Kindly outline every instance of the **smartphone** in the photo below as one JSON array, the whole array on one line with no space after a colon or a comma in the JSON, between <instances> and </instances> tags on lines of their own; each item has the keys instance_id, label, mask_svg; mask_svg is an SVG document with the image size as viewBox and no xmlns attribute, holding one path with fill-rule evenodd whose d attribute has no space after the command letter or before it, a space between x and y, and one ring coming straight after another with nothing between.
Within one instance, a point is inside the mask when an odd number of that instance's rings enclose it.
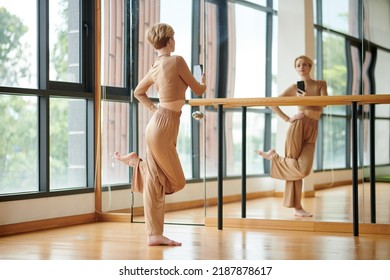
<instances>
[{"instance_id":1,"label":"smartphone","mask_svg":"<svg viewBox=\"0 0 390 280\"><path fill-rule=\"evenodd\" d=\"M304 81L297 81L297 88L300 90L305 91L305 86ZM299 91L298 94L301 94Z\"/></svg>"},{"instance_id":2,"label":"smartphone","mask_svg":"<svg viewBox=\"0 0 390 280\"><path fill-rule=\"evenodd\" d=\"M197 80L200 84L201 80L203 73L203 65L201 64L197 64L199 65L194 65L193 70L193 74L196 80Z\"/></svg>"}]
</instances>

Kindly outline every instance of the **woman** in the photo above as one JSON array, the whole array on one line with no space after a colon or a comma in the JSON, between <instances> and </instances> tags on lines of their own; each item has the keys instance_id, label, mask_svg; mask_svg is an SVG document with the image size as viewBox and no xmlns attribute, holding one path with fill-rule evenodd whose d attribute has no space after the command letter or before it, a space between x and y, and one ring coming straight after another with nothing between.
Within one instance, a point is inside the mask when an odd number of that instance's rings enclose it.
<instances>
[{"instance_id":1,"label":"woman","mask_svg":"<svg viewBox=\"0 0 390 280\"><path fill-rule=\"evenodd\" d=\"M290 208L295 208L295 215L302 217L311 217L312 214L304 210L301 204L301 195L303 178L310 174L314 158L315 146L318 129L318 121L322 113L322 107L318 106L298 106L298 113L291 117L287 116L279 107L269 107L280 117L291 124L287 131L285 146L285 157L279 156L273 148L267 152L255 151L261 156L271 161L271 177L284 180L286 181L283 206ZM327 96L327 86L325 81L321 80L314 80L310 77L310 73L313 63L309 57L305 56L300 56L294 60L295 69L300 76L305 86L304 90L298 89L296 83L287 88L280 96L284 97L289 96L296 96L300 97L309 96Z\"/></svg>"},{"instance_id":2,"label":"woman","mask_svg":"<svg viewBox=\"0 0 390 280\"><path fill-rule=\"evenodd\" d=\"M195 79L185 61L181 56L171 56L175 49L174 31L172 27L166 24L160 23L149 28L146 33L146 39L157 51L158 57L146 75L139 83L134 92L134 96L150 111L154 113L146 128L145 134L146 148L146 158L144 162L134 151L126 156L116 152L115 157L123 163L133 167L132 187L134 191L143 192L145 221L148 237L148 246L158 245L181 246L180 242L174 241L163 236L165 195L174 193L182 189L185 185L185 178L176 148L180 120L181 110L185 102L185 92L189 86L198 97L206 91L205 78L203 73L200 83ZM147 95L147 91L155 83L157 87L159 96L159 104L157 108Z\"/></svg>"}]
</instances>

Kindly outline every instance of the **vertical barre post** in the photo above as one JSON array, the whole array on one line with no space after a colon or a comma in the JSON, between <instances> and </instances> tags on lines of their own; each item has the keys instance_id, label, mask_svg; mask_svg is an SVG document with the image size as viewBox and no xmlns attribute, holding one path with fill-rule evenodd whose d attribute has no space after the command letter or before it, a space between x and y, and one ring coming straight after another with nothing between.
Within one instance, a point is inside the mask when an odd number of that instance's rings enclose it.
<instances>
[{"instance_id":1,"label":"vertical barre post","mask_svg":"<svg viewBox=\"0 0 390 280\"><path fill-rule=\"evenodd\" d=\"M370 111L370 201L371 223L376 223L376 183L375 156L375 104L371 104L369 105Z\"/></svg>"},{"instance_id":2,"label":"vertical barre post","mask_svg":"<svg viewBox=\"0 0 390 280\"><path fill-rule=\"evenodd\" d=\"M352 102L352 196L353 218L353 236L359 236L359 216L358 195L358 148L357 139L358 135L357 130L357 102Z\"/></svg>"},{"instance_id":3,"label":"vertical barre post","mask_svg":"<svg viewBox=\"0 0 390 280\"><path fill-rule=\"evenodd\" d=\"M218 208L218 214L217 212L218 218L218 229L221 230L223 229L223 126L224 128L223 121L223 105L219 103L218 108L218 124L217 128L218 134L217 132L218 142Z\"/></svg>"},{"instance_id":4,"label":"vertical barre post","mask_svg":"<svg viewBox=\"0 0 390 280\"><path fill-rule=\"evenodd\" d=\"M241 216L242 218L246 218L246 138L247 118L247 107L242 107L242 179L241 183L242 181L241 211Z\"/></svg>"}]
</instances>

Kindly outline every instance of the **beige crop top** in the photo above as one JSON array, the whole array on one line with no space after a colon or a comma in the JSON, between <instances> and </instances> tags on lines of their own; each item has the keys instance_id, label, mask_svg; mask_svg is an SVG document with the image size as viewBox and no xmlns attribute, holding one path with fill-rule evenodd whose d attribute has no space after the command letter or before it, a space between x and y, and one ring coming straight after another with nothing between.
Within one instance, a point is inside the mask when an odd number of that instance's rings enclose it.
<instances>
[{"instance_id":1,"label":"beige crop top","mask_svg":"<svg viewBox=\"0 0 390 280\"><path fill-rule=\"evenodd\" d=\"M157 59L144 78L138 84L134 92L135 97L145 106L151 111L156 110L156 107L147 95L147 90L155 83L158 91L160 104L162 104L182 100L184 105L185 97L185 93L188 87L189 86L195 94L199 96L203 94L206 89L206 85L199 83L194 77L182 56L160 55Z\"/></svg>"},{"instance_id":2,"label":"beige crop top","mask_svg":"<svg viewBox=\"0 0 390 280\"><path fill-rule=\"evenodd\" d=\"M306 96L327 96L327 83L323 80L312 80L309 82L305 83L305 88ZM315 115L320 115L323 109L323 106L298 106L298 110L304 112L314 111ZM297 93L298 89L296 84L294 84L289 87L282 93L278 97L286 97L290 96L295 97ZM283 119L287 121L290 119L280 108L276 106L272 106L271 109Z\"/></svg>"}]
</instances>

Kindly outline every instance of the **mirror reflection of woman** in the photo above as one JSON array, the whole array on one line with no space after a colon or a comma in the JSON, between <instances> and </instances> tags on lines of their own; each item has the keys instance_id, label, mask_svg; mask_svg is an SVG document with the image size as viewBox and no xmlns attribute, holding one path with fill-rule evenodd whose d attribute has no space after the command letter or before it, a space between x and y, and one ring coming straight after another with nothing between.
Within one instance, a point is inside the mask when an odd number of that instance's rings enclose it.
<instances>
[{"instance_id":1,"label":"mirror reflection of woman","mask_svg":"<svg viewBox=\"0 0 390 280\"><path fill-rule=\"evenodd\" d=\"M165 196L176 192L184 188L186 181L176 148L182 106L185 104L185 92L189 86L198 97L206 91L205 74L202 75L200 83L195 79L183 57L170 55L175 49L174 29L166 24L161 23L153 26L146 31L146 39L155 49L158 55L156 60L146 75L139 83L134 91L134 95L153 115L145 130L146 154L145 160L141 159L135 152L123 155L116 151L115 157L123 163L133 167L132 190L136 192L143 192L145 221L148 238L147 245L152 246L160 245L181 246L181 242L174 241L164 236L164 216ZM158 107L147 97L147 91L154 84L158 87L159 103Z\"/></svg>"},{"instance_id":2,"label":"mirror reflection of woman","mask_svg":"<svg viewBox=\"0 0 390 280\"><path fill-rule=\"evenodd\" d=\"M287 115L277 106L272 106L271 109L282 119L290 124L286 134L285 147L285 154L283 158L273 149L266 152L258 150L256 152L262 157L271 161L271 171L270 176L277 179L286 180L283 205L286 207L295 209L295 215L301 217L312 217L312 214L306 211L302 206L301 202L303 179L310 174L312 168L314 157L316 140L318 131L318 122L322 113L323 107L317 106L298 106L298 112L291 117ZM294 64L296 70L305 86L304 90L299 90L296 84L290 85L279 97L296 96L304 98L306 96L327 96L327 85L325 81L321 80L313 80L310 75L313 63L309 57L305 56L300 56L295 59Z\"/></svg>"}]
</instances>

